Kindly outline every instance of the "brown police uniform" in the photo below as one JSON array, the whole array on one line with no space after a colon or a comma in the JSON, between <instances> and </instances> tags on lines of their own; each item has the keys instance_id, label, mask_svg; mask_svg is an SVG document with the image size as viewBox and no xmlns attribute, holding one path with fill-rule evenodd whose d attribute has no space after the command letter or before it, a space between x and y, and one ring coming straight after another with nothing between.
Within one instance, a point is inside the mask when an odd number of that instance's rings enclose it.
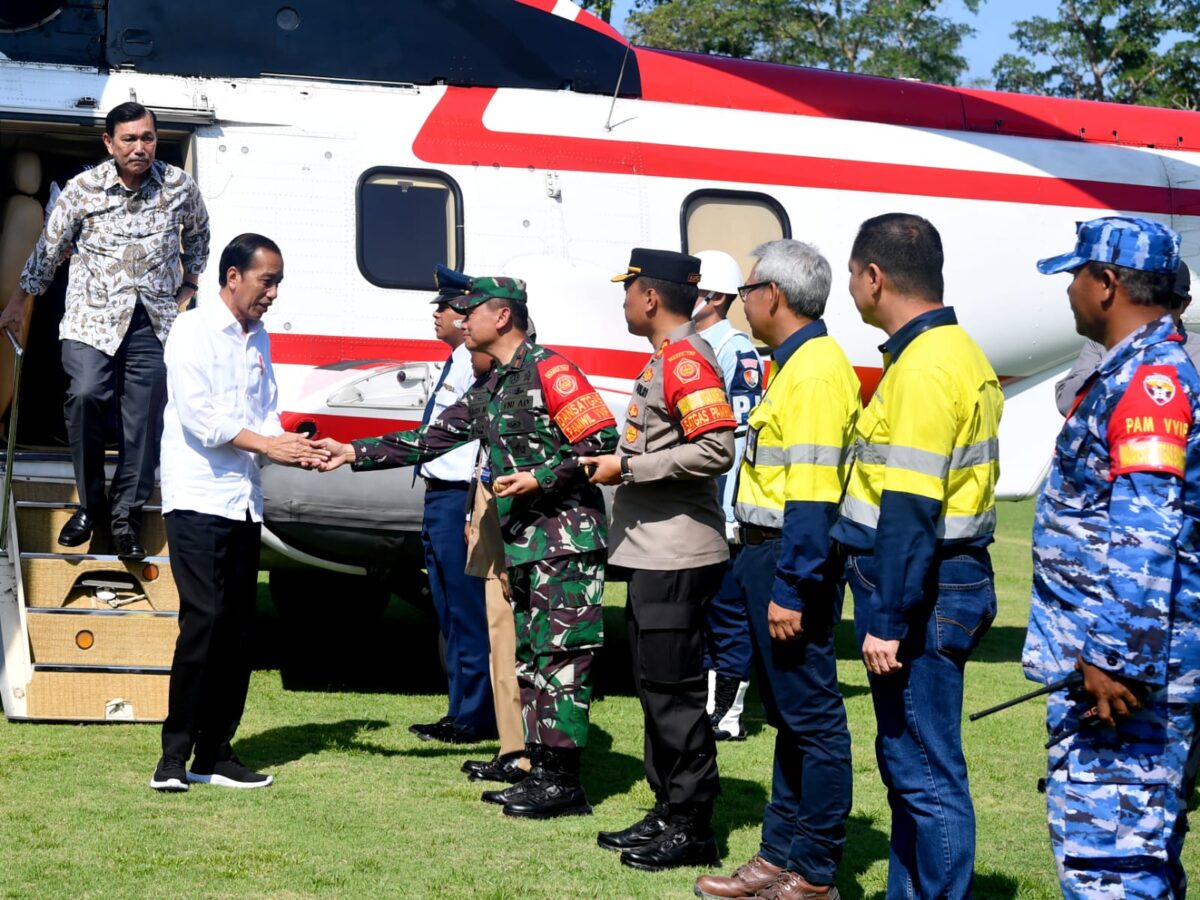
<instances>
[{"instance_id":1,"label":"brown police uniform","mask_svg":"<svg viewBox=\"0 0 1200 900\"><path fill-rule=\"evenodd\" d=\"M704 606L717 591L728 554L723 513L718 497L717 478L733 463L735 420L712 349L689 321L672 331L637 378L617 452L628 459L628 479L614 491L609 561L631 570L626 616L634 663L635 682L645 719L645 772L658 804L673 816L692 819L707 828L719 786L714 738L706 716L707 685L703 665L702 623Z\"/></svg>"}]
</instances>

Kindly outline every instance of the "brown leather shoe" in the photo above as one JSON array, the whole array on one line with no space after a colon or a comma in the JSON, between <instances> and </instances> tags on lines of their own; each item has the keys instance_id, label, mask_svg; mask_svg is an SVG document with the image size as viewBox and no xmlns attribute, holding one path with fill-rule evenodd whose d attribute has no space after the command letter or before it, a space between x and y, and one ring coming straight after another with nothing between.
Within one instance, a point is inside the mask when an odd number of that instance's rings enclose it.
<instances>
[{"instance_id":1,"label":"brown leather shoe","mask_svg":"<svg viewBox=\"0 0 1200 900\"><path fill-rule=\"evenodd\" d=\"M782 871L772 883L755 894L755 898L769 898L769 900L840 900L840 894L834 885L815 886L798 874L790 871Z\"/></svg>"},{"instance_id":2,"label":"brown leather shoe","mask_svg":"<svg viewBox=\"0 0 1200 900\"><path fill-rule=\"evenodd\" d=\"M746 863L741 866L730 876L719 876L707 875L699 877L695 882L694 889L696 896L704 898L744 898L754 896L756 892L772 884L783 871L780 867L774 866L759 855L755 855Z\"/></svg>"}]
</instances>

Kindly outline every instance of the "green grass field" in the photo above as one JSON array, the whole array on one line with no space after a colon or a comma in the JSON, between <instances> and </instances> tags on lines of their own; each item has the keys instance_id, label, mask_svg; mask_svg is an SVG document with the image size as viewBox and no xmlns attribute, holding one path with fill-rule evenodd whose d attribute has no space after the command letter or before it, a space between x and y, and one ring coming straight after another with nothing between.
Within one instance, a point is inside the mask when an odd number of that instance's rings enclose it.
<instances>
[{"instance_id":1,"label":"green grass field","mask_svg":"<svg viewBox=\"0 0 1200 900\"><path fill-rule=\"evenodd\" d=\"M462 750L423 744L406 731L410 722L433 720L443 713L431 626L394 603L382 627L295 629L276 619L263 590L260 657L237 747L243 760L275 775L278 783L266 791L236 792L200 786L185 795L157 795L146 786L158 755L158 726L64 726L0 723L0 895L7 897L688 897L696 871L650 874L634 872L594 845L596 830L624 827L652 802L641 773L641 713L629 690L622 622L623 586L608 590L609 641L601 674L607 696L594 706L591 748L585 758L585 781L596 815L548 822L513 821L477 799L481 789L459 773ZM978 818L977 898L1050 898L1058 896L1036 781L1044 767L1042 704L1034 702L963 728ZM841 677L854 741L855 802L839 887L846 898L882 897L885 882L888 814L873 755L874 723L864 670L854 649L848 612L840 634ZM1028 605L1030 504L1003 505L994 556L1001 600L1000 617L967 670L967 711L978 709L1028 689L1018 663ZM773 737L752 697L747 742L719 747L723 792L715 820L727 869L742 863L758 848L760 812L768 795ZM348 599L330 597L329 616L335 622ZM1200 872L1195 838L1187 856L1190 872ZM475 755L491 755L495 745L484 745Z\"/></svg>"}]
</instances>

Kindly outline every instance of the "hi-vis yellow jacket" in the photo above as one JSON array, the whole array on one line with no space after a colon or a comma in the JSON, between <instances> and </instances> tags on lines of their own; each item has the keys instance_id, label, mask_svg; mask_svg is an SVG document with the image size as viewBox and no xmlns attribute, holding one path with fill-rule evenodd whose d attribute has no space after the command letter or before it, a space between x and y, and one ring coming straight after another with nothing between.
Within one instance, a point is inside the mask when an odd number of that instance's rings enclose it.
<instances>
[{"instance_id":1,"label":"hi-vis yellow jacket","mask_svg":"<svg viewBox=\"0 0 1200 900\"><path fill-rule=\"evenodd\" d=\"M830 531L835 521L849 466L849 450L861 404L859 380L839 345L827 335L825 323L818 320L796 332L774 352L766 394L749 415L747 449L739 474L735 513L740 523L781 530L781 548L771 600L787 608L799 610L820 591L834 587L840 574L829 569Z\"/></svg>"},{"instance_id":2,"label":"hi-vis yellow jacket","mask_svg":"<svg viewBox=\"0 0 1200 900\"><path fill-rule=\"evenodd\" d=\"M941 308L922 314L901 328L879 348L884 354L884 374L869 405L858 419L853 451L854 460L834 537L852 553L875 553L877 582L868 619L868 632L882 639L902 639L907 633L907 612L920 602L927 576L939 560L963 551L985 553L995 528L995 487L999 472L998 431L1004 398L996 374L977 344L959 327L953 309Z\"/></svg>"}]
</instances>

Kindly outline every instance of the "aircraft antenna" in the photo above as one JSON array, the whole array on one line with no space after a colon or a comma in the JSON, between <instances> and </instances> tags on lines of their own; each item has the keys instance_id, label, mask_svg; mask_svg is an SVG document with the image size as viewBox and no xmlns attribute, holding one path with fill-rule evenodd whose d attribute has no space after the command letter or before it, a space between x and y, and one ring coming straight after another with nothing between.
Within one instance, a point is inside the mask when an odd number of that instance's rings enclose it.
<instances>
[{"instance_id":1,"label":"aircraft antenna","mask_svg":"<svg viewBox=\"0 0 1200 900\"><path fill-rule=\"evenodd\" d=\"M619 72L616 86L610 106L609 114L604 127L606 132L611 132L612 128L612 116L615 109L615 104L618 97L626 67L627 61L633 44L627 42L625 52Z\"/></svg>"}]
</instances>

